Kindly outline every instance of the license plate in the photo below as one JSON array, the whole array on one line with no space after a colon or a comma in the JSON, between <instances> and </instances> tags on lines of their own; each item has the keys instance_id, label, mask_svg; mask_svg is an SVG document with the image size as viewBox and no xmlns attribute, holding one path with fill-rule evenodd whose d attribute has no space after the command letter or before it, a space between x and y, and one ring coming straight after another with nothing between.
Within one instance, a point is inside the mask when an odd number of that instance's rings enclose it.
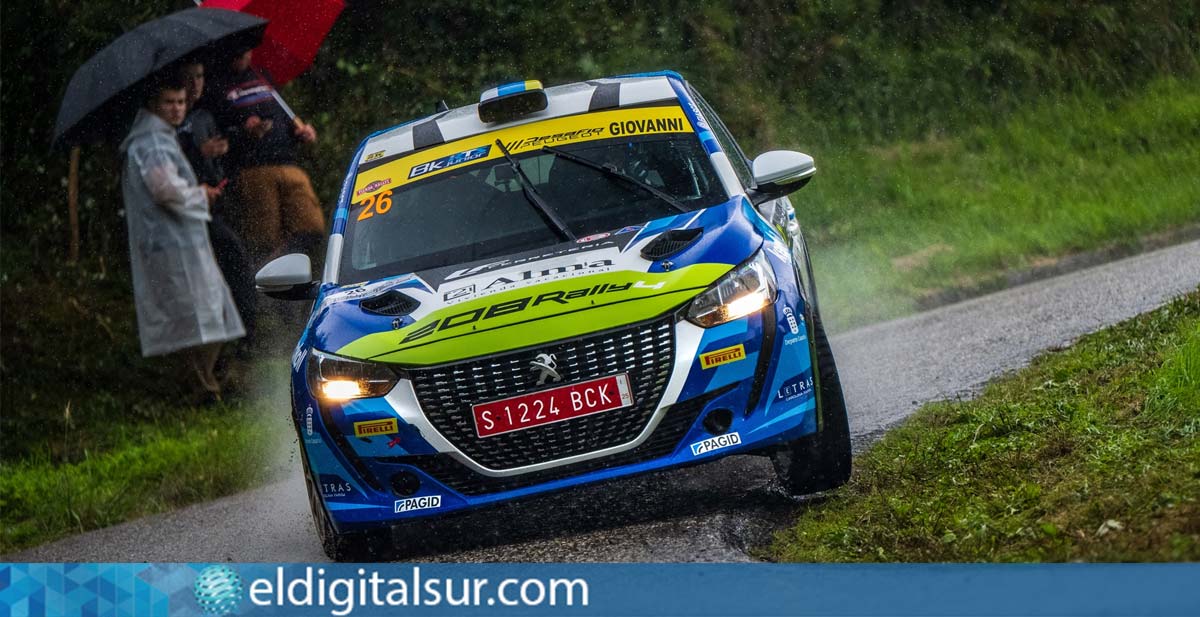
<instances>
[{"instance_id":1,"label":"license plate","mask_svg":"<svg viewBox=\"0 0 1200 617\"><path fill-rule=\"evenodd\" d=\"M627 374L620 374L471 406L472 407L477 435L482 438L631 406L633 402L632 392Z\"/></svg>"}]
</instances>

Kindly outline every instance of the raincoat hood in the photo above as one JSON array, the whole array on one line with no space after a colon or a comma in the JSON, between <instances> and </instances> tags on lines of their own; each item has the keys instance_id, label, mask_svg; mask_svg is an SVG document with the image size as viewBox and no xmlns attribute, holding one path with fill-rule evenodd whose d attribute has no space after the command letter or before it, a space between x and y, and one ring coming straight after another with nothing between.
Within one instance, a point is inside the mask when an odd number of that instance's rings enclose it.
<instances>
[{"instance_id":1,"label":"raincoat hood","mask_svg":"<svg viewBox=\"0 0 1200 617\"><path fill-rule=\"evenodd\" d=\"M339 288L327 289L316 309L310 331L315 347L341 356L412 366L429 366L522 348L627 325L660 316L687 303L761 247L765 223L741 196L719 206L636 225L492 261L462 264ZM642 252L665 232L685 229L700 230L685 248L665 258L648 258Z\"/></svg>"},{"instance_id":2,"label":"raincoat hood","mask_svg":"<svg viewBox=\"0 0 1200 617\"><path fill-rule=\"evenodd\" d=\"M143 107L139 109L129 133L120 144L119 149L122 154L126 154L131 143L145 135L156 132L164 132L174 137L175 129L151 111Z\"/></svg>"}]
</instances>

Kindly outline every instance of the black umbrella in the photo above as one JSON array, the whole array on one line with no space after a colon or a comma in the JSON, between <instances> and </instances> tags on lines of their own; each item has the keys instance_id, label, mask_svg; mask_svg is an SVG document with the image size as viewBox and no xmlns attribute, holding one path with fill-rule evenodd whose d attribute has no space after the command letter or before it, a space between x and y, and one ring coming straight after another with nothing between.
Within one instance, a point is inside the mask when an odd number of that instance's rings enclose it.
<instances>
[{"instance_id":1,"label":"black umbrella","mask_svg":"<svg viewBox=\"0 0 1200 617\"><path fill-rule=\"evenodd\" d=\"M143 96L148 78L188 57L258 46L267 24L266 20L239 12L212 8L194 8L184 10L140 25L120 37L89 59L74 75L68 85L56 122L53 142L56 146L69 145L107 137L117 137L127 129Z\"/></svg>"}]
</instances>

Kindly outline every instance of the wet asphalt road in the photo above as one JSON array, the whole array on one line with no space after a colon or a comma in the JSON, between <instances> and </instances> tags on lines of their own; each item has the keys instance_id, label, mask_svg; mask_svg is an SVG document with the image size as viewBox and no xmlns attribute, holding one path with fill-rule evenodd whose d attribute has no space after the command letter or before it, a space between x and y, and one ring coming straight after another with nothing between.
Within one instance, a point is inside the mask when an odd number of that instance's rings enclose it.
<instances>
[{"instance_id":1,"label":"wet asphalt road","mask_svg":"<svg viewBox=\"0 0 1200 617\"><path fill-rule=\"evenodd\" d=\"M1062 346L1085 334L1151 309L1200 285L1200 240L1039 282L834 337L833 344L847 395L856 445L863 445L929 401L969 396L989 379L1022 366L1041 350ZM423 523L398 537L408 551L400 558L413 561L744 561L808 505L779 492L767 459L738 456L706 465L592 486ZM14 561L323 561L311 522L297 462L290 477L260 489L62 540L1 559Z\"/></svg>"}]
</instances>

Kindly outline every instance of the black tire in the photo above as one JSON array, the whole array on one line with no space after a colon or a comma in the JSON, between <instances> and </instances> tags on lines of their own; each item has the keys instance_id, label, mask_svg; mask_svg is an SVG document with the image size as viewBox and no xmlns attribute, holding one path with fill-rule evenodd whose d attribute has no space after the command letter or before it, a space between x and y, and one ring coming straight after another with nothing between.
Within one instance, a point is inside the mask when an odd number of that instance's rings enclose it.
<instances>
[{"instance_id":1,"label":"black tire","mask_svg":"<svg viewBox=\"0 0 1200 617\"><path fill-rule=\"evenodd\" d=\"M381 561L395 554L390 528L385 527L376 530L340 533L336 530L320 497L320 489L314 482L307 459L302 442L300 446L305 479L313 521L324 552L333 561L346 562Z\"/></svg>"},{"instance_id":2,"label":"black tire","mask_svg":"<svg viewBox=\"0 0 1200 617\"><path fill-rule=\"evenodd\" d=\"M829 490L845 484L850 478L852 461L850 432L845 402L834 358L818 312L814 308L810 332L811 348L816 365L816 377L818 428L816 432L783 445L771 453L771 459L780 482L785 490L792 495L803 495Z\"/></svg>"}]
</instances>

